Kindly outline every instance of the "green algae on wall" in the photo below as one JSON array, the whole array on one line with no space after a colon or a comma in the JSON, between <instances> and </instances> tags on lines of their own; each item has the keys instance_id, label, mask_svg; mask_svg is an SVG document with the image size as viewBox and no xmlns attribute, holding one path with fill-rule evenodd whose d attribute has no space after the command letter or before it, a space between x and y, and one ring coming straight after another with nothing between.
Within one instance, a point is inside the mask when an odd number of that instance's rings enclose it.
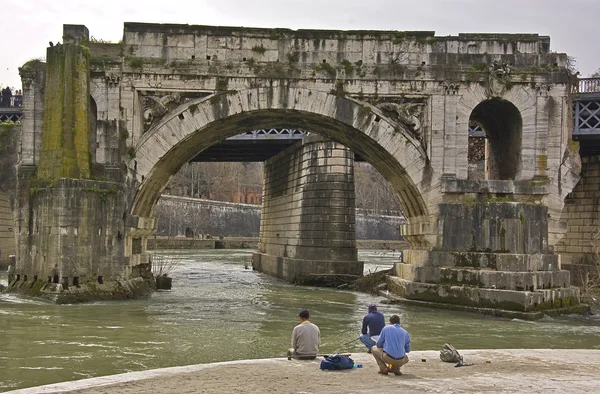
<instances>
[{"instance_id":1,"label":"green algae on wall","mask_svg":"<svg viewBox=\"0 0 600 394\"><path fill-rule=\"evenodd\" d=\"M88 119L90 90L89 85L89 65L90 53L88 48L74 44L66 44L47 48L47 74L45 90L45 100L44 123L42 138L42 148L38 173L38 177L54 179L59 178L90 178L89 126Z\"/></svg>"}]
</instances>

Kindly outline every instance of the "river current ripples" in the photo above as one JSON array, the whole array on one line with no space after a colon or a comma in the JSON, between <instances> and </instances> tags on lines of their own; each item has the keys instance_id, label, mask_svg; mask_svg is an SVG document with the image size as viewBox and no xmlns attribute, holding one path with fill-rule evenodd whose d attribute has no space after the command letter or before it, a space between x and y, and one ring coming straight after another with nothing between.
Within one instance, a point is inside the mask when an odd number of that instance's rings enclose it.
<instances>
[{"instance_id":1,"label":"river current ripples","mask_svg":"<svg viewBox=\"0 0 600 394\"><path fill-rule=\"evenodd\" d=\"M312 321L320 327L322 335L321 352L339 351L360 352L366 350L358 340L362 318L369 303L378 302L381 298L358 292L295 286L251 270L244 269L244 263L250 262L251 250L199 250L191 251L162 252L177 260L176 268L172 273L174 290L155 293L148 299L71 305L57 305L0 293L0 392L25 387L133 371L210 362L283 356L289 346L291 330L297 323L297 314L302 308L310 311ZM471 313L407 306L379 304L379 308L385 315L400 314L404 326L411 333L413 350L438 350L447 342L460 349L507 348L579 348L600 349L600 317L575 317L547 318L534 322L487 317ZM398 251L359 251L359 258L365 262L365 272L387 269L398 259Z\"/></svg>"}]
</instances>

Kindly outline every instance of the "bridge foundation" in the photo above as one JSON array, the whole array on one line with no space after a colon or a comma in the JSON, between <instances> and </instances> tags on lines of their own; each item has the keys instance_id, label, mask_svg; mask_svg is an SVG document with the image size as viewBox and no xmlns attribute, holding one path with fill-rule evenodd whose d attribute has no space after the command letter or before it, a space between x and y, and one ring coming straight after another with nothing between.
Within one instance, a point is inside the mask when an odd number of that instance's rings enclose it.
<instances>
[{"instance_id":1,"label":"bridge foundation","mask_svg":"<svg viewBox=\"0 0 600 394\"><path fill-rule=\"evenodd\" d=\"M123 214L126 210L127 199L123 183L91 179L89 80L89 50L78 42L87 37L87 29L78 29L62 45L48 48L45 74L44 115L41 149L37 166L30 165L27 160L22 160L17 167L18 181L18 263L8 291L43 297L61 303L105 299L128 298L148 292L153 286L147 277L132 275L124 250L125 240ZM25 85L26 97L38 95L39 86ZM27 100L25 109L30 110L31 101Z\"/></svg>"},{"instance_id":2,"label":"bridge foundation","mask_svg":"<svg viewBox=\"0 0 600 394\"><path fill-rule=\"evenodd\" d=\"M342 145L316 136L311 136L278 154L265 163L265 181L259 247L253 258L254 269L293 283L336 285L362 276L364 263L357 260L355 221L354 158L353 153Z\"/></svg>"},{"instance_id":3,"label":"bridge foundation","mask_svg":"<svg viewBox=\"0 0 600 394\"><path fill-rule=\"evenodd\" d=\"M426 259L415 259L407 252L407 263L395 264L394 277L390 277L388 285L393 292L409 299L480 308L489 308L499 311L506 310L524 312L535 312L547 310L585 311L587 306L579 304L579 289L570 285L570 272L561 269L559 256L550 252L548 245L548 210L544 205L516 202L491 202L482 200L459 204L440 204L440 208L437 246L427 253Z\"/></svg>"}]
</instances>

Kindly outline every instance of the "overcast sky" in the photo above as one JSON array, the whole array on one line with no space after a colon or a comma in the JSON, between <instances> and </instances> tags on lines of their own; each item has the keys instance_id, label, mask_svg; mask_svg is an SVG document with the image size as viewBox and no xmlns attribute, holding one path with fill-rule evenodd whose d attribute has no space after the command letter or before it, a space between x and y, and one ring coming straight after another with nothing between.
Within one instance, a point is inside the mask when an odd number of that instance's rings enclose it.
<instances>
[{"instance_id":1,"label":"overcast sky","mask_svg":"<svg viewBox=\"0 0 600 394\"><path fill-rule=\"evenodd\" d=\"M331 29L434 30L437 35L455 35L462 32L536 33L551 36L551 50L566 53L576 58L576 65L582 75L587 76L600 67L600 46L598 42L600 18L600 0L322 0L122 0L1 0L2 30L0 41L0 84L21 88L18 67L32 58L43 58L49 41L62 41L62 24L85 24L94 38L117 42L121 39L124 21L138 22L264 27Z\"/></svg>"}]
</instances>

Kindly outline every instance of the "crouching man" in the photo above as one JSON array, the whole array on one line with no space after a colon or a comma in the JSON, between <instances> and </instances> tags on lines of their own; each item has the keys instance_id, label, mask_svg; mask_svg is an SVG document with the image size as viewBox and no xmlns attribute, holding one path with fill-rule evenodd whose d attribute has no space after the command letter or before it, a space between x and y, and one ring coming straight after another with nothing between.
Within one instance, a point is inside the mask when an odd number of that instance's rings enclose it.
<instances>
[{"instance_id":1,"label":"crouching man","mask_svg":"<svg viewBox=\"0 0 600 394\"><path fill-rule=\"evenodd\" d=\"M410 352L410 336L408 332L400 326L400 319L398 315L392 315L389 320L390 324L383 328L375 346L372 347L371 351L379 367L379 373L385 375L391 372L397 375L402 375L400 368L409 361L408 356L405 354ZM388 369L388 365L392 366Z\"/></svg>"},{"instance_id":2,"label":"crouching man","mask_svg":"<svg viewBox=\"0 0 600 394\"><path fill-rule=\"evenodd\" d=\"M299 313L298 318L300 324L294 327L291 340L292 347L288 352L288 359L292 358L302 360L315 360L318 354L318 347L320 343L320 331L318 327L309 321L309 313L307 310L303 310Z\"/></svg>"}]
</instances>

